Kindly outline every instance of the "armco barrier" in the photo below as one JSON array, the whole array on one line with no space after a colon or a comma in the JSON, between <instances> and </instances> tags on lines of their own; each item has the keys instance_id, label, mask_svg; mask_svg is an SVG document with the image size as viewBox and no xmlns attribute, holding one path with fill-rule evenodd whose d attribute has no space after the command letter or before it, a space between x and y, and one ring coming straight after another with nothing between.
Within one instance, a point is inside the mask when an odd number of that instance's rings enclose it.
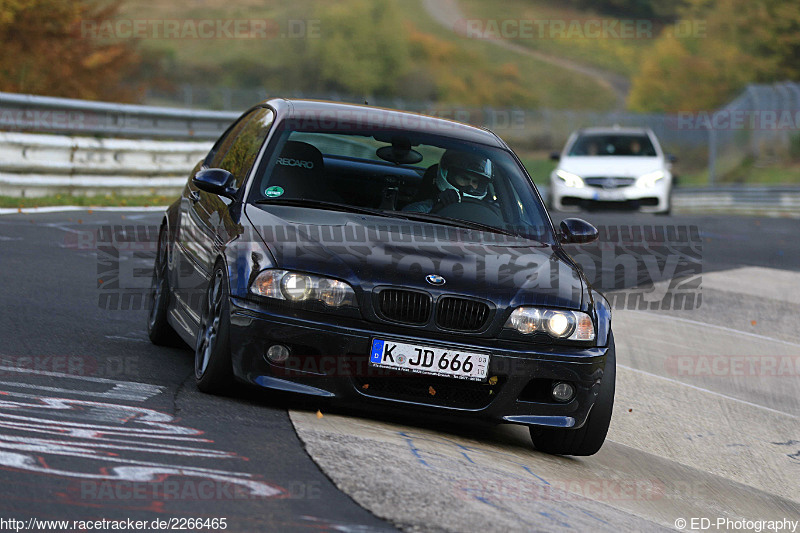
<instances>
[{"instance_id":1,"label":"armco barrier","mask_svg":"<svg viewBox=\"0 0 800 533\"><path fill-rule=\"evenodd\" d=\"M154 194L174 195L182 188L195 164L206 155L212 143L192 141L185 142L119 139L106 139L0 132L0 195L38 197L56 194L70 194L91 195L113 193L121 195ZM676 188L673 195L674 212L681 213L717 214L721 213L800 217L800 187L727 187L695 189ZM540 187L543 196L547 196L547 187Z\"/></svg>"},{"instance_id":2,"label":"armco barrier","mask_svg":"<svg viewBox=\"0 0 800 533\"><path fill-rule=\"evenodd\" d=\"M74 135L98 135L109 137L215 140L241 113L200 110L193 110L100 102L0 92L0 130L21 132L25 131L41 133L64 133Z\"/></svg>"},{"instance_id":3,"label":"armco barrier","mask_svg":"<svg viewBox=\"0 0 800 533\"><path fill-rule=\"evenodd\" d=\"M177 142L119 139L106 139L0 132L0 195L11 196L38 197L56 194L70 194L93 195L114 192L118 194L171 194L179 190L186 181L190 169L209 152L212 142Z\"/></svg>"},{"instance_id":4,"label":"armco barrier","mask_svg":"<svg viewBox=\"0 0 800 533\"><path fill-rule=\"evenodd\" d=\"M716 214L723 213L749 215L800 217L800 187L721 187L717 188L675 189L673 196L673 204L675 212Z\"/></svg>"}]
</instances>

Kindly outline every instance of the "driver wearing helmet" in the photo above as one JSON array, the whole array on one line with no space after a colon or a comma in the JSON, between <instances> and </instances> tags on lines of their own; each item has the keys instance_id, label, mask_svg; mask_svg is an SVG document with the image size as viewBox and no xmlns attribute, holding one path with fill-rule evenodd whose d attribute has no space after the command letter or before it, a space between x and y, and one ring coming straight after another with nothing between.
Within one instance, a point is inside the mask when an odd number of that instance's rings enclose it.
<instances>
[{"instance_id":1,"label":"driver wearing helmet","mask_svg":"<svg viewBox=\"0 0 800 533\"><path fill-rule=\"evenodd\" d=\"M434 182L438 190L437 197L413 203L406 206L402 211L428 213L462 201L465 197L483 201L487 197L489 184L493 178L493 165L491 160L479 155L453 150L447 150L441 158Z\"/></svg>"}]
</instances>

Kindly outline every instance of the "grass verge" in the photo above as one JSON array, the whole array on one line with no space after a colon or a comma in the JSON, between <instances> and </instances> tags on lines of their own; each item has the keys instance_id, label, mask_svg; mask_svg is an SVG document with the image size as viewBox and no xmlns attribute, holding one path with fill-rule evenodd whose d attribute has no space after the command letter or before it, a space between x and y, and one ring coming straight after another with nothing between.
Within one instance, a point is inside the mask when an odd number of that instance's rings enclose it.
<instances>
[{"instance_id":1,"label":"grass verge","mask_svg":"<svg viewBox=\"0 0 800 533\"><path fill-rule=\"evenodd\" d=\"M115 207L134 207L167 206L173 202L176 198L160 195L124 196L111 195L103 196L88 196L55 195L35 198L26 197L22 198L18 197L0 196L0 208L27 208L57 206Z\"/></svg>"}]
</instances>

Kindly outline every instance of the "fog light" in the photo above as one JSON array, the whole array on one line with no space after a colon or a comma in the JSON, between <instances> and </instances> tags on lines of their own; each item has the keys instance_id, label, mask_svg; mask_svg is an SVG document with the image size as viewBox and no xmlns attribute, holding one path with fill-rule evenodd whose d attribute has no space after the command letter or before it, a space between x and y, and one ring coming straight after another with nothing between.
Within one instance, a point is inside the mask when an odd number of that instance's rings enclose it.
<instances>
[{"instance_id":1,"label":"fog light","mask_svg":"<svg viewBox=\"0 0 800 533\"><path fill-rule=\"evenodd\" d=\"M574 388L570 383L562 382L557 382L553 387L552 392L552 396L556 401L563 402L569 402L574 396L575 392Z\"/></svg>"},{"instance_id":2,"label":"fog light","mask_svg":"<svg viewBox=\"0 0 800 533\"><path fill-rule=\"evenodd\" d=\"M285 362L288 358L290 354L290 350L286 347L281 345L272 345L267 351L266 355L269 361L273 363L281 363Z\"/></svg>"}]
</instances>

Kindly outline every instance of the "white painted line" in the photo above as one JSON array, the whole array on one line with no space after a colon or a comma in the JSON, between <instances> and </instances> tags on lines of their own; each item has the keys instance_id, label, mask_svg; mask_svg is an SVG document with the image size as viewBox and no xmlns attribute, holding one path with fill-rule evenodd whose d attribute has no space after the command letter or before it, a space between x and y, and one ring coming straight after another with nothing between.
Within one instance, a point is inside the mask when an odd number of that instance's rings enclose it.
<instances>
[{"instance_id":1,"label":"white painted line","mask_svg":"<svg viewBox=\"0 0 800 533\"><path fill-rule=\"evenodd\" d=\"M154 389L160 392L165 388L163 386L153 385L144 383L116 380L92 376L83 376L35 369L21 368L10 366L0 366L0 371L14 372L23 373L46 376L66 378L74 379L93 382L127 386L131 388L148 389ZM12 362L0 358L0 363L7 363Z\"/></svg>"},{"instance_id":2,"label":"white painted line","mask_svg":"<svg viewBox=\"0 0 800 533\"><path fill-rule=\"evenodd\" d=\"M21 214L36 214L77 211L90 211L125 212L149 212L166 211L167 206L160 206L138 207L134 206L130 207L114 206L103 207L81 206L49 206L47 207L21 208L0 208L0 215Z\"/></svg>"},{"instance_id":3,"label":"white painted line","mask_svg":"<svg viewBox=\"0 0 800 533\"><path fill-rule=\"evenodd\" d=\"M123 400L143 402L156 395L162 391L154 386L150 386L146 389L139 387L131 387L125 384L118 384L109 390L103 391L88 391L46 386L35 384L16 382L0 381L0 385L7 387L31 389L52 393L69 394L102 398L106 399Z\"/></svg>"},{"instance_id":4,"label":"white painted line","mask_svg":"<svg viewBox=\"0 0 800 533\"><path fill-rule=\"evenodd\" d=\"M736 334L788 345L791 346L800 348L800 344L750 332L743 331L731 328L694 320L667 315L657 314L652 312L635 310L631 312L647 315L654 318L667 319L690 324L701 327L716 329Z\"/></svg>"},{"instance_id":5,"label":"white painted line","mask_svg":"<svg viewBox=\"0 0 800 533\"><path fill-rule=\"evenodd\" d=\"M798 416L754 403L734 397L713 391L677 380L642 370L619 364L618 363L616 367L642 374L647 376L683 386L705 393L750 406L795 419L800 419Z\"/></svg>"}]
</instances>

